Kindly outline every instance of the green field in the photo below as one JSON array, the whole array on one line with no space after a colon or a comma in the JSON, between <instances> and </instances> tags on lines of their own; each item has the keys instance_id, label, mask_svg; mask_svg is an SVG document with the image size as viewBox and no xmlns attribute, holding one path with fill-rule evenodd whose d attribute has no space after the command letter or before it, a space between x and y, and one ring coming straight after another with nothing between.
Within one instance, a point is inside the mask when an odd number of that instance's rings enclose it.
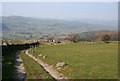
<instances>
[{"instance_id":1,"label":"green field","mask_svg":"<svg viewBox=\"0 0 120 81\"><path fill-rule=\"evenodd\" d=\"M104 44L106 43L79 43L71 44L57 45L45 46L41 47L37 47L37 49L36 53L34 52L33 55L38 57L42 60L50 65L53 65L53 68L57 69L56 68L56 64L59 62L65 62L68 64L64 67L63 67L59 70L58 71L62 73L70 79L117 79L118 77L118 46L117 42L113 42L115 43ZM40 54L45 55L47 55L47 58L42 58L41 56L37 56ZM29 51L30 53L32 52L30 51ZM34 50L35 52L35 49L33 49Z\"/></svg>"},{"instance_id":2,"label":"green field","mask_svg":"<svg viewBox=\"0 0 120 81\"><path fill-rule=\"evenodd\" d=\"M42 67L35 61L27 55L24 53L23 52L22 50L21 57L23 61L24 66L27 74L27 78L25 79L52 79L54 81L54 80Z\"/></svg>"}]
</instances>

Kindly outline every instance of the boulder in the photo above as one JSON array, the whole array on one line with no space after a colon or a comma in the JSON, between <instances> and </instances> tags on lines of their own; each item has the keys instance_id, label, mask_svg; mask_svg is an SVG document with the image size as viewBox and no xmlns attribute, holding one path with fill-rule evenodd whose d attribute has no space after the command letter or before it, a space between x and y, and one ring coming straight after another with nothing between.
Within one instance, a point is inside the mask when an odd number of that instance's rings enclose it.
<instances>
[{"instance_id":1,"label":"boulder","mask_svg":"<svg viewBox=\"0 0 120 81\"><path fill-rule=\"evenodd\" d=\"M56 65L56 67L63 67L67 64L64 62L58 62Z\"/></svg>"},{"instance_id":2,"label":"boulder","mask_svg":"<svg viewBox=\"0 0 120 81\"><path fill-rule=\"evenodd\" d=\"M32 49L32 53L35 53L33 51Z\"/></svg>"},{"instance_id":3,"label":"boulder","mask_svg":"<svg viewBox=\"0 0 120 81\"><path fill-rule=\"evenodd\" d=\"M57 70L61 69L61 67L58 67Z\"/></svg>"},{"instance_id":4,"label":"boulder","mask_svg":"<svg viewBox=\"0 0 120 81\"><path fill-rule=\"evenodd\" d=\"M42 57L44 58L48 57L46 56L46 55Z\"/></svg>"},{"instance_id":5,"label":"boulder","mask_svg":"<svg viewBox=\"0 0 120 81\"><path fill-rule=\"evenodd\" d=\"M42 54L39 54L39 56L42 56Z\"/></svg>"},{"instance_id":6,"label":"boulder","mask_svg":"<svg viewBox=\"0 0 120 81\"><path fill-rule=\"evenodd\" d=\"M7 44L5 43L2 44L7 46Z\"/></svg>"},{"instance_id":7,"label":"boulder","mask_svg":"<svg viewBox=\"0 0 120 81\"><path fill-rule=\"evenodd\" d=\"M53 67L53 65L49 66L52 67Z\"/></svg>"}]
</instances>

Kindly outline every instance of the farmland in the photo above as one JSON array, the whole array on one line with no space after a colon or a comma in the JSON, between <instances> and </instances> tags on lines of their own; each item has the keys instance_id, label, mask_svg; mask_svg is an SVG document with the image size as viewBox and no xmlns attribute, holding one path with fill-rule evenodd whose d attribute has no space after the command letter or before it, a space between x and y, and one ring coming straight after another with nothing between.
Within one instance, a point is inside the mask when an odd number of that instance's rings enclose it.
<instances>
[{"instance_id":1,"label":"farmland","mask_svg":"<svg viewBox=\"0 0 120 81\"><path fill-rule=\"evenodd\" d=\"M53 65L53 68L56 69L56 64L59 62L65 62L68 64L64 67L63 67L60 69L58 71L62 73L70 79L117 79L118 77L118 46L117 42L114 42L112 43L107 44L103 43L75 43L71 44L55 45L46 46L34 48L32 50L35 52L29 51L29 53L30 53L36 57L37 57L50 65ZM41 57L45 55L48 56L45 58ZM39 54L42 54L42 56L39 56Z\"/></svg>"},{"instance_id":2,"label":"farmland","mask_svg":"<svg viewBox=\"0 0 120 81\"><path fill-rule=\"evenodd\" d=\"M92 80L99 81L103 80L106 81L111 81L115 80L115 81L119 80L119 58L118 54L119 48L118 44L120 40L120 31L118 31L119 24L118 21L118 15L115 14L118 13L118 2L113 2L108 5L108 2L83 2L85 1L79 2L70 1L62 2L64 1L56 2L47 2L41 1L43 2L24 2L12 2L14 3L9 2L1 4L2 8L2 13L0 17L1 43L0 41L1 49L1 53L2 55L0 64L1 68L1 76L4 81L16 80L25 81L33 80L44 81L48 80L53 81L84 81Z\"/></svg>"},{"instance_id":3,"label":"farmland","mask_svg":"<svg viewBox=\"0 0 120 81\"><path fill-rule=\"evenodd\" d=\"M2 25L3 37L4 40L14 40L12 39L21 40L34 40L38 39L36 40L42 39L45 37L43 36L48 37L48 36L50 37L61 38L65 37L69 34L74 33L81 33L85 31L95 31L100 32L98 31L102 30L117 31L117 24L116 22L118 21L112 21L112 24L110 20L109 22L107 21L102 21L102 23L98 24L95 22L101 22L96 20L93 25L93 23L92 23L77 21L72 20L74 21L65 20L63 19L64 20L50 19L43 19L39 18L39 19L29 17L17 16L11 16L7 17L5 16L1 18L0 19L1 21L2 19L2 23L0 20L0 24ZM107 24L104 24L105 23Z\"/></svg>"}]
</instances>

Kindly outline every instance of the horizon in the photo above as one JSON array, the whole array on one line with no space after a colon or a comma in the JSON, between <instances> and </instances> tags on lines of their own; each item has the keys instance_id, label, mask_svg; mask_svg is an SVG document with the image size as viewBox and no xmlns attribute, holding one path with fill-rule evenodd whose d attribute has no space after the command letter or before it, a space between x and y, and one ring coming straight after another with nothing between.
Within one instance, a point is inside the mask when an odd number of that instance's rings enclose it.
<instances>
[{"instance_id":1,"label":"horizon","mask_svg":"<svg viewBox=\"0 0 120 81\"><path fill-rule=\"evenodd\" d=\"M66 18L62 19L56 18L51 18L39 17L34 17L22 16L16 15L12 15L10 16L0 16L1 17L23 17L27 18L38 19L38 20L42 19L45 20L43 19L48 20L58 20L69 21L78 21L82 20L85 21L86 20L91 21L89 20L94 21L106 21L111 22L109 21L114 22L119 21L117 20L107 20L97 19L93 19L87 18L89 19L85 18L68 18L64 19ZM71 19L72 20L70 20L70 19Z\"/></svg>"}]
</instances>

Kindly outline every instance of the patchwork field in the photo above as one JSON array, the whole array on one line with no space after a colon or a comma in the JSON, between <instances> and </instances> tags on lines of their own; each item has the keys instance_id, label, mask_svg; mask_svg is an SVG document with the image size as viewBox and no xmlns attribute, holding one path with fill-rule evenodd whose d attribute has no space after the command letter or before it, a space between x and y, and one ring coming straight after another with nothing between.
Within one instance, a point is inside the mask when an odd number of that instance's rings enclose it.
<instances>
[{"instance_id":1,"label":"patchwork field","mask_svg":"<svg viewBox=\"0 0 120 81\"><path fill-rule=\"evenodd\" d=\"M54 45L39 47L32 49L32 50L34 50L33 54L31 50L29 52L30 53L36 57L40 58L42 60L50 65L53 65L53 68L57 70L56 65L58 62L65 62L68 64L64 67L63 67L59 70L58 71L62 73L70 79L117 79L118 77L118 46L117 42L113 42L115 43L104 44L106 43L80 43L70 44L58 45ZM48 56L45 58L43 58L44 55ZM42 56L39 55L42 54Z\"/></svg>"}]
</instances>

